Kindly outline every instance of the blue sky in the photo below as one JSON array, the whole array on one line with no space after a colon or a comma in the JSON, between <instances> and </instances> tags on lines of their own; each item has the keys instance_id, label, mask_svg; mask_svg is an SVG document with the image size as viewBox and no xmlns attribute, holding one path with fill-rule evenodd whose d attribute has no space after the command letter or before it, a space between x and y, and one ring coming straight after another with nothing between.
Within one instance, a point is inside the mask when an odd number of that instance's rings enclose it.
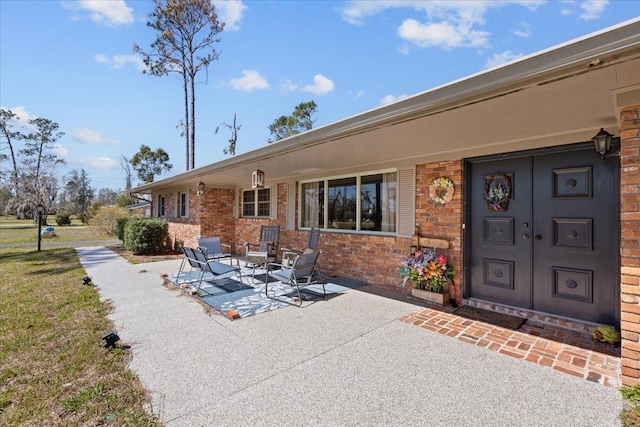
<instances>
[{"instance_id":1,"label":"blue sky","mask_svg":"<svg viewBox=\"0 0 640 427\"><path fill-rule=\"evenodd\" d=\"M211 64L207 74L200 72L197 90L196 168L229 157L222 153L231 133L223 126L216 135L214 131L222 122L231 123L235 113L240 126L237 154L266 145L270 136L268 127L278 116L291 114L298 103L314 100L319 107L314 128L322 126L538 51L640 16L640 1L625 0L597 1L318 1L213 1L226 30L219 34L219 60ZM80 168L87 169L94 188L123 189L124 179L118 161L120 156L132 157L143 143L154 149L161 147L169 153L173 169L167 176L185 171L185 143L177 127L183 116L182 86L177 76L153 77L142 73L145 64L132 53L134 42L146 50L157 35L145 25L154 4L149 0L63 0L0 0L0 107L16 112L24 121L35 116L56 121L64 133L55 152L67 161L59 176Z\"/></svg>"}]
</instances>

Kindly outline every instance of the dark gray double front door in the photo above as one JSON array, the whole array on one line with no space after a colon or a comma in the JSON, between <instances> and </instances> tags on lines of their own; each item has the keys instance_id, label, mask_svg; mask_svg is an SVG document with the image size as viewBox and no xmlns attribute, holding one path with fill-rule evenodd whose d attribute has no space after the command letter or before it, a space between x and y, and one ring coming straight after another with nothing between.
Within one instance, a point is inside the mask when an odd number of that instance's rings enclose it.
<instances>
[{"instance_id":1,"label":"dark gray double front door","mask_svg":"<svg viewBox=\"0 0 640 427\"><path fill-rule=\"evenodd\" d=\"M590 145L568 146L565 151L521 154L508 158L487 158L467 161L467 219L466 223L468 251L467 295L481 299L598 323L618 324L619 298L619 158L612 157L603 162ZM486 190L498 184L511 187L509 204L504 211L490 210L485 196Z\"/></svg>"}]
</instances>

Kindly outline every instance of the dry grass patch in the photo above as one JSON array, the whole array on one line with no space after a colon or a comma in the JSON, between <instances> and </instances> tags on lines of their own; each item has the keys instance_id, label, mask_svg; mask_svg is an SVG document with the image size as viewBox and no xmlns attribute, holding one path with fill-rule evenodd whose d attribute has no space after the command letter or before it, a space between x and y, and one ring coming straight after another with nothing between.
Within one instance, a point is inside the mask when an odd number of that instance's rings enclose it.
<instances>
[{"instance_id":1,"label":"dry grass patch","mask_svg":"<svg viewBox=\"0 0 640 427\"><path fill-rule=\"evenodd\" d=\"M119 347L109 350L102 347L101 335L112 328L107 318L108 306L100 301L96 289L82 284L84 273L74 248L59 248L40 252L15 249L3 253L0 263L3 279L0 283L0 377L0 425L76 426L85 425L159 426L158 418L145 410L148 406L147 396L139 381L127 367L129 350Z\"/></svg>"}]
</instances>

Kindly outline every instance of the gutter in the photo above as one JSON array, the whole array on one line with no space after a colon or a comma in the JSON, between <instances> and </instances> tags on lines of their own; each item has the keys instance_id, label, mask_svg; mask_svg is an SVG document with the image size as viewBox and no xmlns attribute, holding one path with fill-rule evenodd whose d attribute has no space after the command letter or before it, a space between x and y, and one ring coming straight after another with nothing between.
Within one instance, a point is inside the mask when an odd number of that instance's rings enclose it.
<instances>
[{"instance_id":1,"label":"gutter","mask_svg":"<svg viewBox=\"0 0 640 427\"><path fill-rule=\"evenodd\" d=\"M526 56L487 70L482 71L425 91L399 101L363 112L227 159L184 172L180 174L137 187L132 192L145 193L151 190L216 172L220 172L256 162L365 131L377 128L398 120L405 120L421 115L429 115L474 103L533 85L544 84L545 80L556 79L595 69L626 55L640 51L640 18L636 18L602 30Z\"/></svg>"}]
</instances>

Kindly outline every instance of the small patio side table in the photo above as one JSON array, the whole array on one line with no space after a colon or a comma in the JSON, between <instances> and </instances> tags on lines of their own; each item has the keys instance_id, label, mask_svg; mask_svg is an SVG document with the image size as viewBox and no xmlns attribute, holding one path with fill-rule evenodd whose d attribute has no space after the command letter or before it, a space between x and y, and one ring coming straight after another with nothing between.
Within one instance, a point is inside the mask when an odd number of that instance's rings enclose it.
<instances>
[{"instance_id":1,"label":"small patio side table","mask_svg":"<svg viewBox=\"0 0 640 427\"><path fill-rule=\"evenodd\" d=\"M255 283L255 272L256 268L260 267L264 267L269 261L266 252L264 255L258 254L251 255L243 257L236 258L237 266L240 267L240 261L244 262L245 266L252 269L251 277L253 282Z\"/></svg>"}]
</instances>

